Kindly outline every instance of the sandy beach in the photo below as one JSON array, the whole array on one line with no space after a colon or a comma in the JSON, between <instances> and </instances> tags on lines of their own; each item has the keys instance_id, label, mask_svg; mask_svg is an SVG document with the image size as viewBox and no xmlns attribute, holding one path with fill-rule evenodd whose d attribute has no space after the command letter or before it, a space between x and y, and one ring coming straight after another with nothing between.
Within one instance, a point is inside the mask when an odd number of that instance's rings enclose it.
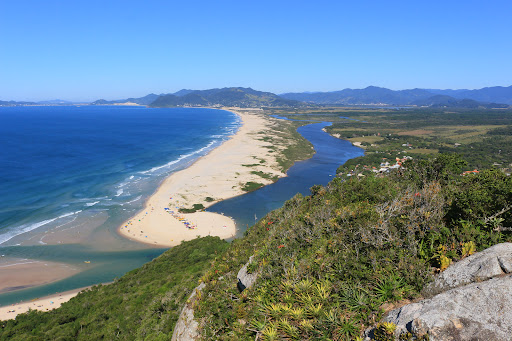
<instances>
[{"instance_id":1,"label":"sandy beach","mask_svg":"<svg viewBox=\"0 0 512 341\"><path fill-rule=\"evenodd\" d=\"M6 306L0 307L0 320L4 320L15 319L17 315L27 312L30 310L49 311L57 308L61 306L61 304L68 301L82 291L89 287L84 287L86 288L82 288L64 292L42 298L35 299L30 301L18 303Z\"/></svg>"},{"instance_id":2,"label":"sandy beach","mask_svg":"<svg viewBox=\"0 0 512 341\"><path fill-rule=\"evenodd\" d=\"M182 241L209 235L227 238L234 236L236 232L235 222L229 217L209 212L180 213L179 208L192 208L195 203L207 207L218 201L246 193L241 188L248 182L256 182L268 185L272 180L264 178L254 172L261 172L279 177L286 176L279 169L276 158L270 151L271 144L265 137L274 134L272 127L275 123L274 119L265 116L259 111L229 110L240 116L242 124L238 132L227 141L187 168L173 174L165 180L157 190L146 202L145 209L121 225L118 230L121 235L136 241L161 247L177 246Z\"/></svg>"}]
</instances>

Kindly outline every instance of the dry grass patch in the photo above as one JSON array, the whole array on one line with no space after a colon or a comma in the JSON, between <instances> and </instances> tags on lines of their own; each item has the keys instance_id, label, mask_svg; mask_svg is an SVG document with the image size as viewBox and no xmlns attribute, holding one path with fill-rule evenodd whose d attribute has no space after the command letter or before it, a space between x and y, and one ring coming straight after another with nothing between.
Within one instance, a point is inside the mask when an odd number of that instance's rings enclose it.
<instances>
[{"instance_id":1,"label":"dry grass patch","mask_svg":"<svg viewBox=\"0 0 512 341\"><path fill-rule=\"evenodd\" d=\"M435 131L431 130L428 130L416 129L418 130L404 131L398 132L397 135L399 135L404 136L402 135L411 136L430 135Z\"/></svg>"},{"instance_id":2,"label":"dry grass patch","mask_svg":"<svg viewBox=\"0 0 512 341\"><path fill-rule=\"evenodd\" d=\"M437 154L439 150L435 149L419 148L415 149L412 149L404 151L408 154Z\"/></svg>"},{"instance_id":3,"label":"dry grass patch","mask_svg":"<svg viewBox=\"0 0 512 341\"><path fill-rule=\"evenodd\" d=\"M375 142L383 140L384 138L380 136L363 136L365 137L361 137L349 138L348 140L353 143L356 142L360 142L375 143Z\"/></svg>"}]
</instances>

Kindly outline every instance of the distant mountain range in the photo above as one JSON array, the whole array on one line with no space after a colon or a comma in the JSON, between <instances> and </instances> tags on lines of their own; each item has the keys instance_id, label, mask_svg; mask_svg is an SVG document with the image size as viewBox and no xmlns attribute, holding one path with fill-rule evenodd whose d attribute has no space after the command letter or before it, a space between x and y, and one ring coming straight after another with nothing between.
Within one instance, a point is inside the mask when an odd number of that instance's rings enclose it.
<instances>
[{"instance_id":1,"label":"distant mountain range","mask_svg":"<svg viewBox=\"0 0 512 341\"><path fill-rule=\"evenodd\" d=\"M53 100L50 100L37 102L37 104L54 105L52 104L59 105L68 105L76 103L74 102L57 99Z\"/></svg>"},{"instance_id":2,"label":"distant mountain range","mask_svg":"<svg viewBox=\"0 0 512 341\"><path fill-rule=\"evenodd\" d=\"M431 107L488 108L507 108L512 102L512 87L499 87L485 88L478 90L448 90L426 89L393 90L372 86L362 89L345 89L340 91L326 92L312 92L276 94L254 90L250 88L235 87L204 90L183 89L175 93L158 95L152 94L143 97L112 101L99 100L90 104L100 105L124 103L133 103L155 107L202 106L218 107L223 106L246 107L295 107L309 105L339 105L408 106Z\"/></svg>"},{"instance_id":3,"label":"distant mountain range","mask_svg":"<svg viewBox=\"0 0 512 341\"><path fill-rule=\"evenodd\" d=\"M54 100L51 100L35 102L23 101L0 101L0 106L18 106L37 105L70 105L75 103L73 102L57 99Z\"/></svg>"},{"instance_id":4,"label":"distant mountain range","mask_svg":"<svg viewBox=\"0 0 512 341\"><path fill-rule=\"evenodd\" d=\"M16 101L1 101L0 99L0 106L15 106L32 105L37 105L37 103L35 102Z\"/></svg>"},{"instance_id":5,"label":"distant mountain range","mask_svg":"<svg viewBox=\"0 0 512 341\"><path fill-rule=\"evenodd\" d=\"M129 98L118 100L109 100L99 99L89 104L96 105L136 104L152 107L204 106L213 107L229 106L234 107L299 107L315 105L382 106L416 106L421 107L498 108L508 108L512 103L512 86L506 87L490 87L474 90L461 89L457 90L423 89L393 90L372 86L362 89L347 89L329 92L311 92L275 94L242 87L219 88L206 90L199 90L183 89L171 94L151 94L138 98ZM65 105L74 103L61 100L51 100L53 101L33 102L0 101L0 106L33 105Z\"/></svg>"},{"instance_id":6,"label":"distant mountain range","mask_svg":"<svg viewBox=\"0 0 512 341\"><path fill-rule=\"evenodd\" d=\"M309 103L328 105L395 105L400 106L407 105L445 107L452 107L456 106L472 108L476 107L499 108L507 107L512 104L512 86L506 87L492 87L475 90L449 90L427 89L392 90L374 86L370 86L364 89L346 89L338 91L328 92L316 92L288 93L280 94L281 97Z\"/></svg>"}]
</instances>

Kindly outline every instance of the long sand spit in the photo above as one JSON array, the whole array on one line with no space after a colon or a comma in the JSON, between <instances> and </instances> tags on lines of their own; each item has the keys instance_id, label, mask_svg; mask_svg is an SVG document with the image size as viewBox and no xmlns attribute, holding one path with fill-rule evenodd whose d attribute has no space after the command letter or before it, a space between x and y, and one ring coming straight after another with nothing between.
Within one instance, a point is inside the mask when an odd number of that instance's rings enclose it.
<instances>
[{"instance_id":1,"label":"long sand spit","mask_svg":"<svg viewBox=\"0 0 512 341\"><path fill-rule=\"evenodd\" d=\"M236 234L235 222L229 217L210 212L180 213L179 208L192 208L194 204L202 204L205 208L217 201L233 197L244 193L242 187L248 182L256 182L266 184L273 182L258 175L254 171L280 176L286 175L280 171L274 156L269 151L270 142L262 137L274 134L272 127L275 120L257 111L229 110L240 116L242 123L240 128L234 136L187 168L172 174L167 178L147 201L143 210L120 226L118 232L129 239L160 247L168 247L178 245L183 241L210 235L226 239L232 237Z\"/></svg>"}]
</instances>

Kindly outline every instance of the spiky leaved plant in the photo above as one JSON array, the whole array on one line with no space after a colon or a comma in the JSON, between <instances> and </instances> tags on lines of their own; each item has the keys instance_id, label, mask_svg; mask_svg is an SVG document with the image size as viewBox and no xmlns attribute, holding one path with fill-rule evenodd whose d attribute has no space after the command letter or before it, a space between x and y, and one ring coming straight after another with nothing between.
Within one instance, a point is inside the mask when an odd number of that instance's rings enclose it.
<instances>
[{"instance_id":1,"label":"spiky leaved plant","mask_svg":"<svg viewBox=\"0 0 512 341\"><path fill-rule=\"evenodd\" d=\"M362 288L345 285L342 288L340 292L340 302L349 310L353 312L359 312L370 309L371 304L371 299L370 294L366 290Z\"/></svg>"},{"instance_id":2,"label":"spiky leaved plant","mask_svg":"<svg viewBox=\"0 0 512 341\"><path fill-rule=\"evenodd\" d=\"M304 305L309 305L315 302L315 297L307 293L302 293L297 296L298 300Z\"/></svg>"},{"instance_id":3,"label":"spiky leaved plant","mask_svg":"<svg viewBox=\"0 0 512 341\"><path fill-rule=\"evenodd\" d=\"M311 288L313 283L312 282L312 281L307 278L306 278L297 283L294 287L296 292L300 293L304 293L309 291Z\"/></svg>"},{"instance_id":4,"label":"spiky leaved plant","mask_svg":"<svg viewBox=\"0 0 512 341\"><path fill-rule=\"evenodd\" d=\"M294 326L285 318L279 320L279 327L282 332L288 337L294 339L298 339L299 337L299 333L298 329Z\"/></svg>"},{"instance_id":5,"label":"spiky leaved plant","mask_svg":"<svg viewBox=\"0 0 512 341\"><path fill-rule=\"evenodd\" d=\"M347 318L345 318L340 321L338 326L334 331L333 335L334 339L351 340L353 340L359 333L359 329L356 324L351 320Z\"/></svg>"},{"instance_id":6,"label":"spiky leaved plant","mask_svg":"<svg viewBox=\"0 0 512 341\"><path fill-rule=\"evenodd\" d=\"M283 312L282 307L282 305L278 303L270 303L264 306L264 310L263 312L271 316L272 318L277 319L281 317Z\"/></svg>"},{"instance_id":7,"label":"spiky leaved plant","mask_svg":"<svg viewBox=\"0 0 512 341\"><path fill-rule=\"evenodd\" d=\"M299 307L295 307L291 309L289 313L292 318L298 320L302 319L304 316L305 312L303 308Z\"/></svg>"},{"instance_id":8,"label":"spiky leaved plant","mask_svg":"<svg viewBox=\"0 0 512 341\"><path fill-rule=\"evenodd\" d=\"M321 301L326 301L329 299L331 291L331 284L328 280L321 282L315 284L315 292Z\"/></svg>"},{"instance_id":9,"label":"spiky leaved plant","mask_svg":"<svg viewBox=\"0 0 512 341\"><path fill-rule=\"evenodd\" d=\"M379 280L374 290L377 297L381 302L390 301L397 301L403 299L406 294L412 290L403 279L397 275L394 274L390 274L384 278Z\"/></svg>"},{"instance_id":10,"label":"spiky leaved plant","mask_svg":"<svg viewBox=\"0 0 512 341\"><path fill-rule=\"evenodd\" d=\"M317 304L310 304L306 306L307 315L311 317L316 317L320 316L321 311L322 313L323 304L319 303Z\"/></svg>"},{"instance_id":11,"label":"spiky leaved plant","mask_svg":"<svg viewBox=\"0 0 512 341\"><path fill-rule=\"evenodd\" d=\"M380 322L382 323L378 323L374 331L374 339L377 341L393 341L394 339L394 333L396 329L396 325L394 323L390 322Z\"/></svg>"},{"instance_id":12,"label":"spiky leaved plant","mask_svg":"<svg viewBox=\"0 0 512 341\"><path fill-rule=\"evenodd\" d=\"M266 341L270 341L279 340L279 334L278 330L274 324L270 324L267 326L261 331L262 339Z\"/></svg>"}]
</instances>

